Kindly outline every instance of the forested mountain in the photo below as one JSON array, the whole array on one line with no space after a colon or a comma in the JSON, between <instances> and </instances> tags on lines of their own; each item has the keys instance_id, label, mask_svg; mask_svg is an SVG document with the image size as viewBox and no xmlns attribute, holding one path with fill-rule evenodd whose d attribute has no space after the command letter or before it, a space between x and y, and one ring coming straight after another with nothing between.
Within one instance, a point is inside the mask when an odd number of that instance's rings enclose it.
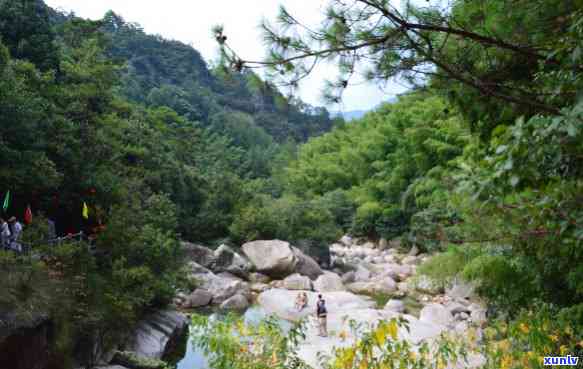
<instances>
[{"instance_id":1,"label":"forested mountain","mask_svg":"<svg viewBox=\"0 0 583 369\"><path fill-rule=\"evenodd\" d=\"M190 121L199 121L204 126L213 128L213 118L219 114L228 114L223 117L229 120L240 120L242 125L251 124L247 129L253 129L261 138L263 129L278 142L284 142L291 139L297 142L304 142L310 137L327 131L332 127L332 122L326 109L311 107L299 101L292 101L283 96L274 86L250 72L241 74L231 73L219 68L211 70L196 49L177 41L166 40L159 36L147 35L138 25L126 22L112 11L103 18L103 29L111 39L107 54L127 65L122 78L121 93L131 100L153 107L164 106L169 107ZM228 131L237 129L233 126L218 127L227 131L222 133L237 135L242 133ZM231 122L234 126L240 122Z\"/></svg>"},{"instance_id":2,"label":"forested mountain","mask_svg":"<svg viewBox=\"0 0 583 369\"><path fill-rule=\"evenodd\" d=\"M484 308L479 347L459 347L455 340L434 348L442 355L481 349L486 369L541 368L544 355L583 355L583 3L579 0L456 0L448 2L409 2L404 13L385 0L332 0L319 29L307 28L283 8L278 19L279 28L263 27L270 45L265 62L277 80L295 80L309 73L311 63L324 58L337 61L341 78L329 84L329 100L336 102L363 60L370 68L365 77L382 83L397 75L412 84L409 92L350 123L331 119L328 112L282 96L272 81L264 81L247 69L251 63L229 53L222 29L214 30L223 52L220 64L210 68L195 49L182 43L147 34L138 26L109 11L101 21L90 21L49 9L41 0L0 0L0 189L3 218L32 216L21 241L35 252L24 254L0 250L0 269L5 277L0 293L0 338L9 319L26 325L50 315L54 345L44 351L51 368L73 367L73 361L95 365L96 347L106 350L147 312L167 306L180 287L192 292L200 281L184 278L200 268L195 263L185 266L182 241L200 241L212 246L225 242L235 247L255 239L282 239L324 260L331 244L346 232L364 241L400 247L389 259L405 267L406 253L426 253L412 262L431 259L414 269L442 287L460 281L471 283L481 302L488 303L488 327ZM363 340L334 354L330 368L446 367L445 361L398 339L397 326L382 325ZM290 337L277 336L269 350L250 350L225 326L218 331L227 344L212 353L222 367L245 369L286 366ZM83 231L91 238L78 244L67 239L57 245L48 241L48 218L55 222L58 236ZM394 268L367 258L357 266L339 263L338 268L353 269L352 281L361 267ZM381 273L391 292L402 288L402 273Z\"/></svg>"},{"instance_id":3,"label":"forested mountain","mask_svg":"<svg viewBox=\"0 0 583 369\"><path fill-rule=\"evenodd\" d=\"M0 250L0 267L13 279L0 291L0 316L18 317L21 322L34 321L39 314L50 314L56 323L55 334L63 339L63 345L50 354L55 362L64 362L76 355L92 355L83 342L99 336L112 340L150 308L167 304L181 280L180 240L213 242L227 237L237 209L244 207L256 187L269 188L271 173L293 155L295 145L330 129L334 125L326 110L286 99L270 84L249 73L230 73L221 69L210 69L196 50L184 44L145 34L138 25L127 23L110 11L101 21L89 21L51 10L40 0L0 0L0 189L3 199L2 219L15 216L21 220L29 206L34 220L25 230L23 242L44 255L43 263ZM58 237L83 231L94 239L93 252L74 244L44 249L47 232L47 217L55 222ZM31 288L26 296L22 295L23 286Z\"/></svg>"}]
</instances>

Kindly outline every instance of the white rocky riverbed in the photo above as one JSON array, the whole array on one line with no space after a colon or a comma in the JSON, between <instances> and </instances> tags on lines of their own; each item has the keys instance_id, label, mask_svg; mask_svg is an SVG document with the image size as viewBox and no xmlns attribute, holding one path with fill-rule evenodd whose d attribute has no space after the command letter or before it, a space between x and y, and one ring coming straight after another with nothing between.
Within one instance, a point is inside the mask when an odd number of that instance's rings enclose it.
<instances>
[{"instance_id":1,"label":"white rocky riverbed","mask_svg":"<svg viewBox=\"0 0 583 369\"><path fill-rule=\"evenodd\" d=\"M192 278L198 281L198 287L190 293L179 294L175 303L186 308L213 305L220 309L244 310L253 304L257 304L265 314L273 314L284 320L295 321L304 318L313 319L317 294L322 293L327 302L329 338L318 337L315 324L307 324L306 340L298 348L298 355L315 368L319 368L318 354L330 354L334 348L353 344L355 339L347 323L352 319L363 327L373 327L381 321L403 316L409 323L409 331L401 329L398 335L414 345L433 341L445 332L464 335L469 328L479 335L486 321L486 309L474 296L471 286L459 282L446 289L429 279L416 274L417 267L432 256L419 254L416 249L407 254L401 253L396 244L364 242L346 236L331 246L332 271L324 271L309 257L286 242L276 240L251 242L244 245L240 254L225 246L214 252L196 245L186 245L192 250L191 255L197 255L190 263ZM308 293L308 307L301 312L294 310L294 302L298 292ZM369 296L379 294L392 296L385 306L380 306ZM472 357L469 364L457 364L458 368L475 367L482 362L481 357Z\"/></svg>"},{"instance_id":2,"label":"white rocky riverbed","mask_svg":"<svg viewBox=\"0 0 583 369\"><path fill-rule=\"evenodd\" d=\"M382 321L400 317L409 321L409 330L399 329L399 337L417 346L426 341L430 344L445 332L464 336L470 330L479 337L486 320L486 309L474 295L471 286L458 282L446 288L423 276L417 275L417 267L432 256L420 254L415 248L406 254L399 251L398 245L382 241L376 244L345 236L330 247L332 270L324 270L311 258L285 241L256 241L242 245L240 253L224 245L213 251L203 246L184 243L190 261L188 265L194 290L179 292L174 301L177 309L211 308L220 311L236 310L243 312L252 319L268 315L275 315L283 321L297 321L304 318L308 319L306 338L298 347L298 356L316 369L320 368L318 356L331 354L334 348L354 344L358 335ZM322 294L327 302L329 337L319 337L313 317L318 293ZM178 365L178 369L206 369L205 359L199 351L189 346L185 357ZM294 304L298 292L307 292L309 305L301 312L295 311ZM471 356L468 363L458 363L450 368L476 368L484 361L480 356ZM349 327L350 319L361 325L361 331L353 332ZM391 297L383 306L369 296ZM144 338L142 341L159 349L157 343ZM149 350L136 344L133 351ZM171 332L166 332L155 339L171 336Z\"/></svg>"}]
</instances>

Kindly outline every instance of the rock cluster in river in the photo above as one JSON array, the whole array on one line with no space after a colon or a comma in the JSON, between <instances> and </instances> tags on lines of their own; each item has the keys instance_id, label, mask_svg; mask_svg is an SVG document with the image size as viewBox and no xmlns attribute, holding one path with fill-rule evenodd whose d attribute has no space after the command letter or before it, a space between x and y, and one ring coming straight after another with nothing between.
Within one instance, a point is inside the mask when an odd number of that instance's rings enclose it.
<instances>
[{"instance_id":1,"label":"rock cluster in river","mask_svg":"<svg viewBox=\"0 0 583 369\"><path fill-rule=\"evenodd\" d=\"M406 253L400 252L396 243L383 241L376 244L344 236L339 242L330 246L333 271L326 271L315 280L303 279L298 275L293 275L280 281L276 280L270 283L272 288L261 293L257 301L267 312L288 320L313 319L317 294L322 293L328 304L328 322L330 337L318 337L315 324L309 324L305 339L298 348L298 356L315 368L319 368L318 355L331 353L333 347L345 347L354 343L354 338L348 328L348 320L354 320L369 329L381 321L400 316L409 322L409 331L403 329L399 331L400 338L407 340L414 346L426 341L431 342L445 332L456 332L462 336L471 327L479 335L486 320L485 309L474 297L473 289L470 285L458 282L447 288L425 276L415 274L418 266L431 257L420 253L416 248ZM298 313L294 306L295 297L303 284L308 295L308 307ZM369 297L381 294L390 297L386 305L380 307ZM467 367L474 367L483 362L483 357L472 356ZM407 306L414 301L417 308L412 310Z\"/></svg>"},{"instance_id":2,"label":"rock cluster in river","mask_svg":"<svg viewBox=\"0 0 583 369\"><path fill-rule=\"evenodd\" d=\"M243 245L239 253L226 245L222 245L214 251L206 247L184 242L183 246L189 259L188 263L189 277L195 287L193 290L179 292L174 301L177 306L184 308L195 308L211 305L216 305L223 309L242 310L248 307L258 294L274 286L278 286L292 290L312 290L313 281L317 281L319 277L324 276L324 272L315 260L287 242L278 240L266 240L249 242ZM328 288L334 284L328 284Z\"/></svg>"},{"instance_id":3,"label":"rock cluster in river","mask_svg":"<svg viewBox=\"0 0 583 369\"><path fill-rule=\"evenodd\" d=\"M448 331L463 334L471 327L479 331L486 320L485 309L474 297L472 285L457 283L447 287L425 276L416 274L417 267L429 259L430 255L420 254L416 247L407 252L401 252L398 242L381 240L377 243L345 236L330 246L331 270L324 271L315 261L288 242L277 240L265 240L246 243L237 251L224 245L213 251L203 246L185 244L189 258L190 278L194 281L195 289L177 294L175 304L184 308L193 308L212 305L225 309L244 310L256 300L267 313L276 315L286 320L313 319L317 294L323 294L328 306L328 323L331 334L329 338L318 337L315 326L309 324L306 338L297 351L300 357L315 368L319 368L317 357L319 352L330 354L333 347L342 347L352 343L347 324L352 319L366 327L372 327L380 321L400 316L409 322L409 331L403 330L399 332L400 337L416 345L436 339L441 333ZM307 292L309 305L303 310L298 312L293 305L299 292ZM384 306L377 306L371 297L381 295L389 299ZM338 333L345 332L340 340ZM480 358L474 358L474 362L480 362Z\"/></svg>"}]
</instances>

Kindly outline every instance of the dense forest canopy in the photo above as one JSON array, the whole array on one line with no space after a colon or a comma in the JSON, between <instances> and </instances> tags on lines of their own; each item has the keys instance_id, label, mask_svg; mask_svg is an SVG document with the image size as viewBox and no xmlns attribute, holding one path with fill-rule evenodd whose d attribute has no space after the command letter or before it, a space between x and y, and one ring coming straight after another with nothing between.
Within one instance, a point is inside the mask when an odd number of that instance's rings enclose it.
<instances>
[{"instance_id":1,"label":"dense forest canopy","mask_svg":"<svg viewBox=\"0 0 583 369\"><path fill-rule=\"evenodd\" d=\"M252 73L236 74L209 67L196 50L182 43L147 34L137 24L129 23L111 11L95 22L50 9L41 0L1 1L0 8L0 190L3 197L10 190L10 198L1 218L15 216L22 221L26 207L31 206L34 220L25 230L23 242L41 251L47 232L46 217L56 222L57 236L82 231L96 238L91 250L74 244L43 250L43 261L20 259L1 250L0 267L13 278L0 295L0 314L21 314L22 322L47 312L58 323L55 334L62 343L53 354L55 362L66 362L81 351L89 361L94 353L83 351L96 336L110 343L148 309L166 305L184 280L179 239L215 243L227 238L237 210L247 204L255 187L272 188L270 176L294 154L297 145L332 128L335 122L324 108L309 106L296 99L287 99L272 85Z\"/></svg>"},{"instance_id":2,"label":"dense forest canopy","mask_svg":"<svg viewBox=\"0 0 583 369\"><path fill-rule=\"evenodd\" d=\"M338 64L339 79L328 83L328 99L338 102L356 71L369 67L366 77L381 83L395 76L408 81L414 89L395 104L387 104L357 121L338 127L300 147L298 155L284 170L283 197L297 202L326 204L331 225L354 234L374 238L399 239L403 245L444 253L424 269L431 277L445 279L461 278L475 282L497 316L513 320L525 309L533 323L550 312L564 322L583 325L583 262L583 160L583 89L583 3L579 1L453 1L443 8L442 2L407 3L401 10L387 0L331 1L319 28L308 27L283 7L275 23L264 22L265 39L269 41L268 59L260 61L246 60L230 47L221 27L214 29L228 67L238 70L263 66L272 72L272 81L293 88L312 70L310 66L324 59ZM234 225L249 238L270 233L270 216L253 216L249 214L271 213L269 201L251 203ZM492 360L492 367L524 367L528 361L522 351L536 348L533 337L514 338L510 347L512 358ZM567 334L557 342L574 344Z\"/></svg>"},{"instance_id":3,"label":"dense forest canopy","mask_svg":"<svg viewBox=\"0 0 583 369\"><path fill-rule=\"evenodd\" d=\"M504 307L528 304L532 299L555 303L561 306L582 308L581 271L582 213L581 146L583 102L581 98L583 5L580 1L455 1L445 8L441 2L406 3L401 10L387 0L331 1L319 28L308 27L282 7L276 23L264 22L265 39L270 42L269 57L261 62L242 59L229 45L221 27L214 29L225 59L235 70L261 66L273 71L273 81L293 86L312 70L308 66L323 59L337 62L340 80L330 83L331 100L338 100L361 64L371 67L367 77L381 82L396 75L416 86L413 92L351 124L343 126L302 146L296 159L285 169L284 193L296 194L311 201L326 199L332 215L352 204L348 219L336 219L336 224L354 233L374 237L402 237L403 243L429 249L462 244L461 251L472 254L467 275L489 287L486 293Z\"/></svg>"}]
</instances>

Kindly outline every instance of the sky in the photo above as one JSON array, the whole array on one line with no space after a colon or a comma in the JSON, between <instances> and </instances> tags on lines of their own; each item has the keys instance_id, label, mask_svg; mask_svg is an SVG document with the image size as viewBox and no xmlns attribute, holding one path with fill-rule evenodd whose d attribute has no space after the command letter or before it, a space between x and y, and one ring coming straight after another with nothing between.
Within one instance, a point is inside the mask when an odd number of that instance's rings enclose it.
<instances>
[{"instance_id":1,"label":"sky","mask_svg":"<svg viewBox=\"0 0 583 369\"><path fill-rule=\"evenodd\" d=\"M161 35L166 38L178 40L191 45L199 51L208 62L215 60L218 53L216 44L211 33L212 25L223 24L230 44L244 60L261 60L265 52L258 25L263 18L274 20L280 4L284 5L296 18L307 24L316 25L323 15L327 0L167 0L163 1L141 0L44 0L48 5L54 8L73 12L82 18L99 19L110 9L123 17L126 21L139 23L147 33ZM396 83L390 82L381 89L377 85L364 82L359 78L353 86L346 90L342 104L327 106L332 111L369 110L399 93L405 91L404 87ZM309 77L301 83L299 94L303 101L315 106L322 106L321 92L326 78L331 79L336 75L334 66L322 64Z\"/></svg>"}]
</instances>

